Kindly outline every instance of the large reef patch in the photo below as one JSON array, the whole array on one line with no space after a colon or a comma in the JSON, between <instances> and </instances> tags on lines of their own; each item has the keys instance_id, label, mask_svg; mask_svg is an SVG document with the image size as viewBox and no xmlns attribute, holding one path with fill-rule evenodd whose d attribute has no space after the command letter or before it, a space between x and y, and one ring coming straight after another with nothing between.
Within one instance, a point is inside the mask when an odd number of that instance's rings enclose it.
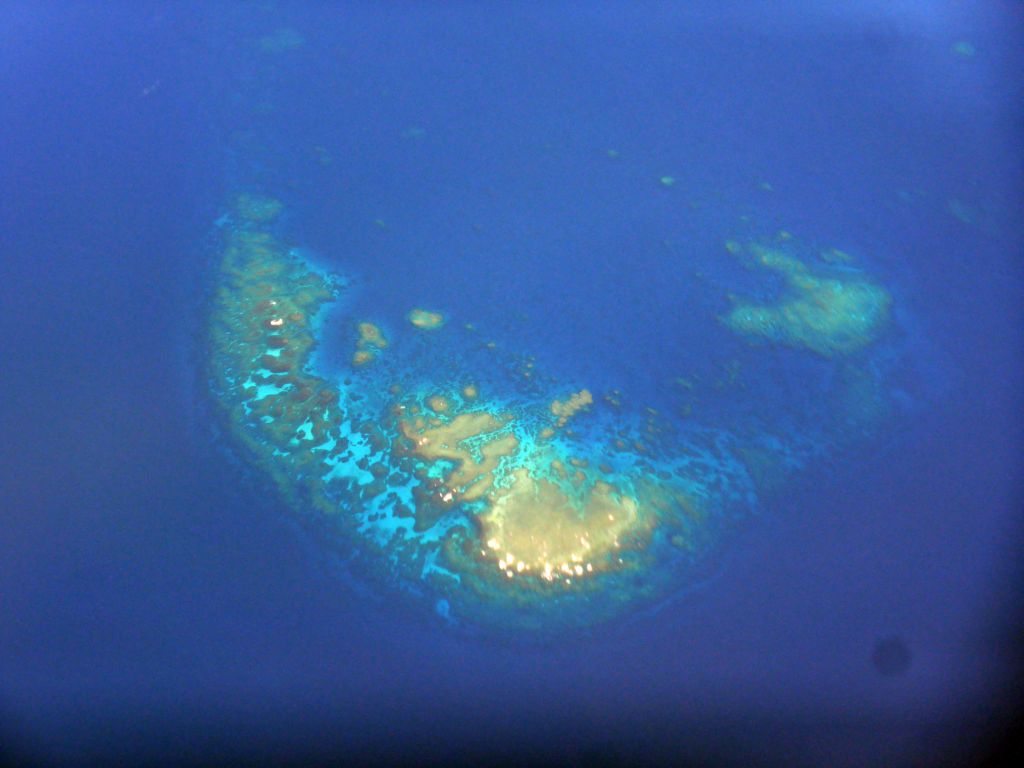
<instances>
[{"instance_id":1,"label":"large reef patch","mask_svg":"<svg viewBox=\"0 0 1024 768\"><path fill-rule=\"evenodd\" d=\"M592 626L669 596L693 583L724 535L757 507L759 490L772 489L835 436L814 439L757 428L673 422L652 409L625 409L618 389L602 393L537 375L524 390L522 356L503 352L443 324L440 313L417 314L385 336L380 326L345 308L347 280L324 271L282 241L276 230L283 205L264 195L239 195L224 241L210 320L210 378L230 434L254 467L270 476L284 501L302 517L326 524L351 556L376 565L370 570L391 588L435 607L444 620L462 625L547 633ZM870 346L885 327L890 299L884 290L866 280L817 275L795 256L755 244L747 247L757 264L784 277L784 292L775 304L737 304L724 321L742 335L810 350L827 359L843 358ZM356 329L355 353L347 347L348 373L328 375L313 365L320 327L328 319Z\"/></svg>"}]
</instances>

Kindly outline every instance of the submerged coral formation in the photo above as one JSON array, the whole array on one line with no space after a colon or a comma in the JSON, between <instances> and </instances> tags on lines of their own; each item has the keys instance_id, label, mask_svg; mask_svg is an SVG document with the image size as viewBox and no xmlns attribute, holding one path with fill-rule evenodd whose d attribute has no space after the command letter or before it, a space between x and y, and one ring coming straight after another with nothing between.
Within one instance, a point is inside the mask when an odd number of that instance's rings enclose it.
<instances>
[{"instance_id":1,"label":"submerged coral formation","mask_svg":"<svg viewBox=\"0 0 1024 768\"><path fill-rule=\"evenodd\" d=\"M583 365L528 354L521 334L464 321L448 324L443 314L417 306L402 317L371 290L361 293L342 275L325 271L308 251L290 245L285 206L267 190L295 190L293 170L283 175L271 116L282 62L304 55L304 36L283 26L247 46L264 77L246 77L235 102L245 123L234 135L230 162L228 213L217 220L223 240L210 296L207 372L225 435L251 468L275 487L281 502L357 573L427 606L448 624L547 633L595 625L672 596L700 582L725 537L804 466L886 422L894 405L881 341L890 321L890 293L858 269L845 251L804 248L787 230L751 245L713 232L730 254L755 266L754 275L694 271L704 285L720 284L726 293L745 281L748 293L715 324L716 299L685 303L696 328L707 327L710 341L692 354L700 376L663 359L645 371L638 393L590 360ZM344 163L336 148L315 147L309 160L321 174ZM372 222L384 234L398 226L379 218ZM662 188L679 187L677 177L660 176ZM403 135L420 140L425 132L415 127ZM797 356L774 346L814 352Z\"/></svg>"},{"instance_id":2,"label":"submerged coral formation","mask_svg":"<svg viewBox=\"0 0 1024 768\"><path fill-rule=\"evenodd\" d=\"M562 400L525 402L514 406L498 400L482 401L476 383L450 389L428 384L401 397L401 388L370 377L361 389L353 381L334 382L310 367L320 309L334 302L344 282L320 273L266 230L273 216L244 216L227 232L219 287L211 316L211 371L214 390L225 411L232 434L293 505L324 515L368 552L379 551L392 564L395 583L429 589L450 607L449 614L536 627L582 626L613 615L635 601L665 593L668 572L637 582L630 574L658 562L679 563L679 552L697 555L701 540L693 510L719 508L727 497L713 490L715 484L727 484L741 495L747 493L742 465L717 451L656 459L613 447L625 437L640 447L641 431L609 424L583 441L566 434L554 439L550 418L560 427L596 400L586 388ZM365 320L357 323L357 352L371 357L392 344L378 325ZM598 587L615 596L597 611L586 595ZM515 608L502 618L491 615L499 597ZM268 206L246 199L244 209L268 210Z\"/></svg>"},{"instance_id":3,"label":"submerged coral formation","mask_svg":"<svg viewBox=\"0 0 1024 768\"><path fill-rule=\"evenodd\" d=\"M555 400L551 403L550 408L551 413L557 417L556 427L563 427L568 421L572 417L581 410L589 406L593 403L593 398L591 393L588 389L584 389L579 392L572 394L566 401Z\"/></svg>"},{"instance_id":4,"label":"submerged coral formation","mask_svg":"<svg viewBox=\"0 0 1024 768\"><path fill-rule=\"evenodd\" d=\"M330 279L309 270L308 266L289 255L270 234L253 229L235 229L228 238L221 267L221 282L211 319L211 373L215 390L230 413L233 433L257 461L279 464L274 457L292 462L296 466L313 464L311 447L322 444L328 434L336 430L340 420L338 389L305 369L315 343L310 320L324 303L332 300L336 288ZM280 475L284 488L290 484Z\"/></svg>"},{"instance_id":5,"label":"submerged coral formation","mask_svg":"<svg viewBox=\"0 0 1024 768\"><path fill-rule=\"evenodd\" d=\"M272 221L278 217L282 210L282 204L276 199L254 194L243 193L236 198L234 207L237 215L250 222L265 223Z\"/></svg>"},{"instance_id":6,"label":"submerged coral formation","mask_svg":"<svg viewBox=\"0 0 1024 768\"><path fill-rule=\"evenodd\" d=\"M493 484L493 473L502 457L509 456L517 449L519 442L514 434L504 429L512 418L506 415L495 416L483 410L459 414L447 422L425 427L422 419L401 422L402 433L412 444L411 452L427 462L442 460L454 466L445 477L445 485L436 492L445 504L457 499L468 501L479 499Z\"/></svg>"},{"instance_id":7,"label":"submerged coral formation","mask_svg":"<svg viewBox=\"0 0 1024 768\"><path fill-rule=\"evenodd\" d=\"M385 579L410 594L428 594L445 605L444 617L544 631L593 624L677 590L740 511L756 503L756 492L773 492L821 444L757 431L740 435L691 423L681 432L652 408L628 413L617 389L597 397L587 388L553 399L540 388L532 398L482 397L478 383L486 369L464 369L458 340L433 346L429 358L456 377L440 380L401 338L390 340L376 322L331 316L332 321L351 323L357 334L354 364L363 366L387 349L389 366L364 368L359 376L335 381L312 364L323 307L334 305L346 281L320 272L297 251L286 248L269 229L280 214L280 203L254 195L236 199L237 223L226 230L220 277L211 317L211 379L232 435L293 506L324 520L382 566ZM790 253L754 244L748 248L758 266L783 276L785 289L777 303L737 305L725 322L743 335L811 350L827 358L863 349L883 332L890 300L885 290L854 274L821 275ZM841 423L858 426L876 423L884 412L873 375L851 371L836 380L853 382L843 403L852 408ZM521 385L523 358L513 356L505 363L510 393ZM408 317L417 328L432 329L444 322L439 314L415 310ZM472 342L492 362L499 350ZM695 383L684 380L691 408ZM724 382L734 382L738 372L731 366ZM409 387L390 379L398 369ZM486 391L500 390L492 377Z\"/></svg>"},{"instance_id":8,"label":"submerged coral formation","mask_svg":"<svg viewBox=\"0 0 1024 768\"><path fill-rule=\"evenodd\" d=\"M535 575L546 581L559 579L570 585L573 579L592 575L596 566L600 571L615 568L618 553L626 536L649 533L654 517L649 510L641 510L634 499L622 495L606 482L596 481L584 490L581 503L577 503L553 481L533 478L527 468L519 468L514 472L511 487L497 493L491 505L480 517L481 535L501 571L509 578L525 575Z\"/></svg>"},{"instance_id":9,"label":"submerged coral formation","mask_svg":"<svg viewBox=\"0 0 1024 768\"><path fill-rule=\"evenodd\" d=\"M362 366L374 360L379 352L388 346L388 342L378 326L366 321L358 323L357 329L359 337L356 344L356 350L353 355L353 365Z\"/></svg>"},{"instance_id":10,"label":"submerged coral formation","mask_svg":"<svg viewBox=\"0 0 1024 768\"><path fill-rule=\"evenodd\" d=\"M724 320L732 330L747 336L794 347L807 349L827 357L850 354L870 345L880 337L888 322L891 297L885 289L859 277L818 275L813 273L804 262L780 249L753 243L749 247L756 265L780 274L785 279L785 288L779 300L768 304L742 302L733 307Z\"/></svg>"},{"instance_id":11,"label":"submerged coral formation","mask_svg":"<svg viewBox=\"0 0 1024 768\"><path fill-rule=\"evenodd\" d=\"M409 312L408 317L409 321L418 328L426 330L433 330L441 327L444 323L444 317L439 313L426 310L419 308L415 308Z\"/></svg>"}]
</instances>

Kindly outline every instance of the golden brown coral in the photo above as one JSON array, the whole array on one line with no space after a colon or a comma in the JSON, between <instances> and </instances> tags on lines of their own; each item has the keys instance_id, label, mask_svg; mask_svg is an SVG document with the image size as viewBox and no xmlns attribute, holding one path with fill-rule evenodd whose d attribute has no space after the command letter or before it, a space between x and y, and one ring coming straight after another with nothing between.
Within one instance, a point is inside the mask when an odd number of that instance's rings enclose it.
<instances>
[{"instance_id":1,"label":"golden brown coral","mask_svg":"<svg viewBox=\"0 0 1024 768\"><path fill-rule=\"evenodd\" d=\"M427 461L446 460L454 463L455 467L444 480L451 495L467 501L479 499L492 487L493 473L502 457L511 455L519 445L518 439L511 433L495 434L509 423L510 417L497 417L484 411L462 413L439 426L427 427L418 422L403 421L400 426L403 434L412 444L412 453ZM472 448L467 443L471 441L475 444Z\"/></svg>"},{"instance_id":2,"label":"golden brown coral","mask_svg":"<svg viewBox=\"0 0 1024 768\"><path fill-rule=\"evenodd\" d=\"M738 333L794 347L802 347L827 357L852 353L874 342L880 335L888 321L891 298L883 288L858 278L823 277L813 274L802 261L779 250L754 244L750 246L757 264L781 274L786 278L787 294L777 303L760 305L747 303L739 303L724 318L725 324Z\"/></svg>"},{"instance_id":3,"label":"golden brown coral","mask_svg":"<svg viewBox=\"0 0 1024 768\"><path fill-rule=\"evenodd\" d=\"M599 570L614 568L618 564L617 553L627 537L645 536L654 521L643 515L634 499L620 494L608 483L598 481L584 491L582 503L571 500L554 482L536 479L524 467L515 471L512 487L498 492L489 510L480 516L481 536L499 567L510 578L518 574L531 574L548 581L577 578Z\"/></svg>"},{"instance_id":4,"label":"golden brown coral","mask_svg":"<svg viewBox=\"0 0 1024 768\"><path fill-rule=\"evenodd\" d=\"M415 308L408 313L408 318L411 323L418 328L425 330L433 330L441 327L444 323L444 317L439 313L426 310L419 308Z\"/></svg>"},{"instance_id":5,"label":"golden brown coral","mask_svg":"<svg viewBox=\"0 0 1024 768\"><path fill-rule=\"evenodd\" d=\"M593 397L589 390L584 389L579 392L571 395L565 402L556 400L551 403L550 408L552 414L558 417L557 426L560 428L564 426L570 418L576 414L580 410L589 406L593 403Z\"/></svg>"}]
</instances>

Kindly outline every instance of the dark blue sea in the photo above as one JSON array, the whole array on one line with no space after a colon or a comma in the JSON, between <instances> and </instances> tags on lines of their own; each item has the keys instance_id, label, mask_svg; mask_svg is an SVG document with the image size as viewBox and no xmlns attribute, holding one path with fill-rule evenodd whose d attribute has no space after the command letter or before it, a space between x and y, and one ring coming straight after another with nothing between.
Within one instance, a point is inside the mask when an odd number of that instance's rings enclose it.
<instances>
[{"instance_id":1,"label":"dark blue sea","mask_svg":"<svg viewBox=\"0 0 1024 768\"><path fill-rule=\"evenodd\" d=\"M1019 2L273 2L5 2L0 7L0 751L12 765L256 764L962 766L1005 755L1022 696L1020 580L1024 358L1023 7ZM384 398L384 376L468 377L513 410L592 389L596 404L571 422L577 440L594 440L599 419L686 432L696 422L739 441L784 433L785 477L735 509L693 569L654 561L631 583L638 601L583 628L519 629L499 596L467 602L404 577L390 558L325 528L282 488L307 475L269 470L272 453L246 452L236 404L212 384L223 356L210 329L222 322L224 241L247 231L238 195L262 195L281 204L271 231L295 259L342 277L344 297L318 321L317 371ZM780 302L787 284L733 253L733 241L791 249L816 275L882 286L892 301L887 321L851 355L806 346L789 325L746 338L727 329L729 307ZM392 343L364 373L351 368L355 320L373 320ZM835 417L833 392L849 375L870 383L872 413ZM405 319L414 306L444 313L445 327L422 333ZM654 455L638 447L637 472L654 474ZM493 345L459 351L471 333Z\"/></svg>"}]
</instances>

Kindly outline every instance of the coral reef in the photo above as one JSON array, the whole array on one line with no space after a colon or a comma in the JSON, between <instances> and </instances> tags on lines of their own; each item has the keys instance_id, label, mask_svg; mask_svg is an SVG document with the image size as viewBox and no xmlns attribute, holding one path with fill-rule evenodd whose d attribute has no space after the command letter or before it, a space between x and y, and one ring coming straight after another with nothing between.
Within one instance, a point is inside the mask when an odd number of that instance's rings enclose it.
<instances>
[{"instance_id":1,"label":"coral reef","mask_svg":"<svg viewBox=\"0 0 1024 768\"><path fill-rule=\"evenodd\" d=\"M444 317L439 313L426 310L419 308L415 308L408 313L408 319L411 324L418 328L425 330L432 330L440 328L444 323Z\"/></svg>"},{"instance_id":2,"label":"coral reef","mask_svg":"<svg viewBox=\"0 0 1024 768\"><path fill-rule=\"evenodd\" d=\"M384 580L411 594L428 594L446 605L445 617L539 631L590 625L669 594L713 545L738 508L749 509L756 501L755 491L773 492L797 464L782 441L764 434L745 438L691 425L683 435L654 408L625 410L621 391L612 388L588 419L579 418L596 400L588 388L551 401L549 392L560 384L540 372L533 359L483 342L468 327L438 336L425 357L396 330L394 344L376 323L340 318L356 335L353 363L364 369L337 382L314 367L319 310L335 300L345 282L323 274L269 231L281 214L280 202L245 193L235 198L235 223L226 229L221 268L210 314L210 375L230 435L250 460L272 480L290 507L331 527L331 536L345 536L346 551L366 556ZM854 273L820 274L786 251L755 245L730 249L783 278L784 291L777 303L736 305L725 322L745 336L808 349L830 358L863 349L882 332L889 307L888 293ZM857 367L839 375L834 405L848 424L862 430L886 418L885 403L875 377ZM417 329L432 330L444 324L442 315L417 308L408 317ZM735 384L736 369L727 365L727 383ZM506 399L487 399L507 385ZM367 367L385 349L388 360ZM679 379L688 394L698 385Z\"/></svg>"},{"instance_id":3,"label":"coral reef","mask_svg":"<svg viewBox=\"0 0 1024 768\"><path fill-rule=\"evenodd\" d=\"M569 580L591 575L594 571L612 569L617 566L621 541L627 534L648 533L652 523L650 516L642 514L635 500L621 495L608 483L597 481L584 490L582 503L576 502L554 482L534 478L527 469L522 467L514 471L510 488L497 492L487 511L480 516L481 537L485 540L490 557L507 577L536 576L547 581L558 579Z\"/></svg>"},{"instance_id":4,"label":"coral reef","mask_svg":"<svg viewBox=\"0 0 1024 768\"><path fill-rule=\"evenodd\" d=\"M888 322L891 299L886 290L862 278L849 276L822 276L812 273L804 262L780 249L754 243L749 246L755 264L779 274L784 278L785 286L782 297L772 304L738 303L724 318L726 325L737 333L750 337L797 348L804 348L826 357L846 355L858 351L871 344L881 336Z\"/></svg>"},{"instance_id":5,"label":"coral reef","mask_svg":"<svg viewBox=\"0 0 1024 768\"><path fill-rule=\"evenodd\" d=\"M593 397L589 390L585 389L573 394L565 401L554 400L550 405L550 410L553 415L557 417L556 425L560 428L564 426L568 421L572 417L581 410L590 406L593 402Z\"/></svg>"},{"instance_id":6,"label":"coral reef","mask_svg":"<svg viewBox=\"0 0 1024 768\"><path fill-rule=\"evenodd\" d=\"M248 222L261 223L271 222L279 216L283 208L282 203L274 198L251 194L241 194L236 199L234 207L236 214Z\"/></svg>"},{"instance_id":7,"label":"coral reef","mask_svg":"<svg viewBox=\"0 0 1024 768\"><path fill-rule=\"evenodd\" d=\"M426 426L422 419L401 422L402 434L412 443L412 453L428 462L443 460L453 463L454 467L445 478L445 487L437 492L447 502L454 500L472 501L481 498L491 487L494 480L493 473L502 457L511 455L520 443L512 432L502 431L511 421L510 415L496 416L484 411L475 411L460 414L436 426Z\"/></svg>"},{"instance_id":8,"label":"coral reef","mask_svg":"<svg viewBox=\"0 0 1024 768\"><path fill-rule=\"evenodd\" d=\"M373 361L379 352L388 346L388 342L379 327L372 323L364 321L359 323L357 327L358 333L357 348L353 355L353 365L360 367Z\"/></svg>"}]
</instances>

